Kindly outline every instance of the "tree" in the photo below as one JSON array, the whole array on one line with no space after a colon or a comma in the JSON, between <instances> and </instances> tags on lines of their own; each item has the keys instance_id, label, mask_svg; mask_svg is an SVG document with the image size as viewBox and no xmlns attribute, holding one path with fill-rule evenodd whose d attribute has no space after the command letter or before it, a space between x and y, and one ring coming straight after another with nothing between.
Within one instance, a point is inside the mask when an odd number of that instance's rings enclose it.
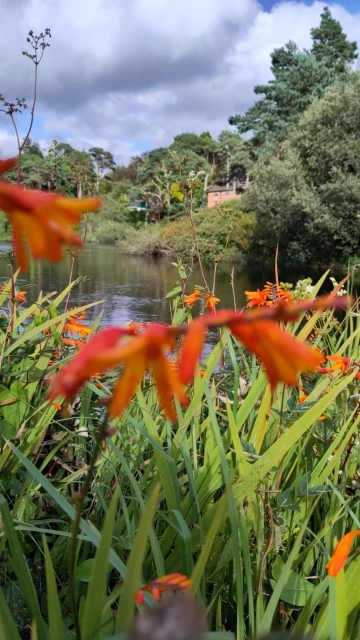
<instances>
[{"instance_id":1,"label":"tree","mask_svg":"<svg viewBox=\"0 0 360 640\"><path fill-rule=\"evenodd\" d=\"M305 51L301 52L295 43L290 41L283 47L275 49L271 55L271 70L274 77L268 84L255 86L254 93L263 97L250 107L245 114L232 116L229 120L230 124L237 126L239 133L253 132L252 147L257 157L256 150L266 144L276 144L284 140L292 129L296 126L299 118L315 98L322 96L326 88L347 73L349 65L356 57L356 43L348 41L339 23L333 19L328 8L325 8L321 18L320 26L311 30L313 44L311 52Z\"/></svg>"},{"instance_id":2,"label":"tree","mask_svg":"<svg viewBox=\"0 0 360 640\"><path fill-rule=\"evenodd\" d=\"M219 183L224 184L233 180L246 180L248 174L249 158L249 144L239 134L228 130L223 130L220 134L218 139L219 143L218 148L218 162L215 179Z\"/></svg>"},{"instance_id":3,"label":"tree","mask_svg":"<svg viewBox=\"0 0 360 640\"><path fill-rule=\"evenodd\" d=\"M271 68L274 78L266 85L257 85L253 91L258 95L265 96L251 106L243 116L239 115L231 117L229 123L237 126L239 133L253 132L252 146L256 148L267 142L273 142L277 143L285 139L290 129L296 125L299 117L311 103L315 97L320 97L325 89L333 80L331 72L323 62L317 60L314 55L299 51L296 44L290 41L284 47L274 50L271 55L272 64Z\"/></svg>"},{"instance_id":4,"label":"tree","mask_svg":"<svg viewBox=\"0 0 360 640\"><path fill-rule=\"evenodd\" d=\"M321 21L319 27L311 29L311 35L313 40L312 53L317 60L324 63L336 73L343 73L348 67L358 56L356 52L357 48L357 43L348 41L346 36L342 29L340 23L333 18L328 7L325 7L321 16Z\"/></svg>"},{"instance_id":5,"label":"tree","mask_svg":"<svg viewBox=\"0 0 360 640\"><path fill-rule=\"evenodd\" d=\"M39 143L34 141L29 137L28 137L24 144L23 151L24 154L29 154L36 155L42 158L43 156Z\"/></svg>"},{"instance_id":6,"label":"tree","mask_svg":"<svg viewBox=\"0 0 360 640\"><path fill-rule=\"evenodd\" d=\"M110 152L98 147L94 147L89 150L89 154L93 160L95 164L96 182L96 193L99 193L99 188L100 182L104 177L106 171L109 171L115 167L115 162L113 156Z\"/></svg>"},{"instance_id":7,"label":"tree","mask_svg":"<svg viewBox=\"0 0 360 640\"><path fill-rule=\"evenodd\" d=\"M143 152L141 155L133 156L130 161L128 165L119 165L114 168L111 173L109 177L111 180L115 182L123 180L128 180L134 183L136 182L138 170L140 166L144 163L148 156L148 152Z\"/></svg>"},{"instance_id":8,"label":"tree","mask_svg":"<svg viewBox=\"0 0 360 640\"><path fill-rule=\"evenodd\" d=\"M329 87L321 99L314 101L301 118L298 126L287 140L271 156L263 155L254 169L253 182L242 200L243 206L256 211L258 224L254 240L254 249L258 257L264 261L273 259L278 241L280 246L280 257L285 264L302 265L313 263L345 263L352 257L360 255L360 139L358 133L360 129L360 72L355 72L344 76L343 80Z\"/></svg>"}]
</instances>

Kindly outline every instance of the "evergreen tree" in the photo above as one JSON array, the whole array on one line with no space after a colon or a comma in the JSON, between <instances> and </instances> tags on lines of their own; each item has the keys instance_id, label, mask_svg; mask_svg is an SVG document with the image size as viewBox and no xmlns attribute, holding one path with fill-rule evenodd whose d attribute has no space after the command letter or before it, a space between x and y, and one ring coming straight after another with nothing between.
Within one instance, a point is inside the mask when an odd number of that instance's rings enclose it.
<instances>
[{"instance_id":1,"label":"evergreen tree","mask_svg":"<svg viewBox=\"0 0 360 640\"><path fill-rule=\"evenodd\" d=\"M271 55L271 68L274 78L266 85L257 85L254 89L255 94L265 96L251 106L243 116L239 115L234 116L229 119L230 124L236 125L240 134L253 131L254 137L252 143L255 148L271 141L278 142L286 138L289 131L296 123L299 117L311 103L315 97L321 96L324 90L332 81L331 70L327 68L326 64L316 59L314 55L304 52L300 52L296 44L290 41L283 47L274 50Z\"/></svg>"},{"instance_id":2,"label":"evergreen tree","mask_svg":"<svg viewBox=\"0 0 360 640\"><path fill-rule=\"evenodd\" d=\"M252 105L245 114L232 116L229 120L230 124L236 125L240 133L253 132L252 145L254 149L267 143L277 143L285 139L298 120L300 116L309 106L314 98L322 96L326 88L347 72L349 65L356 57L356 43L348 41L339 22L333 19L327 6L322 14L320 26L311 30L313 45L311 52L299 50L295 42L290 41L283 47L275 49L271 55L271 70L274 77L268 84L255 86L254 93L263 97Z\"/></svg>"},{"instance_id":3,"label":"evergreen tree","mask_svg":"<svg viewBox=\"0 0 360 640\"><path fill-rule=\"evenodd\" d=\"M356 42L350 42L343 31L339 22L333 18L328 7L325 7L321 16L321 21L319 27L311 29L311 35L313 40L312 53L318 61L325 63L331 69L337 73L343 73L348 67L358 56L356 52L357 48Z\"/></svg>"}]
</instances>

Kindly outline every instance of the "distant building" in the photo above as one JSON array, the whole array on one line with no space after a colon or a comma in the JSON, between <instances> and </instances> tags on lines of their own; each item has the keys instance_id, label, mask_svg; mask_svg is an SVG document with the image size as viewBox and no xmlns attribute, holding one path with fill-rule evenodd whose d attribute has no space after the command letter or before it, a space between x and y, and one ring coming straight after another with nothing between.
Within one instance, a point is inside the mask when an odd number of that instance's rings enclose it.
<instances>
[{"instance_id":1,"label":"distant building","mask_svg":"<svg viewBox=\"0 0 360 640\"><path fill-rule=\"evenodd\" d=\"M208 208L212 208L231 199L239 199L242 195L246 188L246 182L238 182L234 181L233 183L225 185L214 185L208 189L208 202L207 204Z\"/></svg>"},{"instance_id":2,"label":"distant building","mask_svg":"<svg viewBox=\"0 0 360 640\"><path fill-rule=\"evenodd\" d=\"M128 209L131 211L141 212L144 213L144 218L145 222L159 222L161 217L159 213L154 211L151 211L147 204L145 200L135 200L129 205Z\"/></svg>"},{"instance_id":3,"label":"distant building","mask_svg":"<svg viewBox=\"0 0 360 640\"><path fill-rule=\"evenodd\" d=\"M135 200L128 206L129 210L131 210L145 213L149 211L149 209L145 200Z\"/></svg>"}]
</instances>

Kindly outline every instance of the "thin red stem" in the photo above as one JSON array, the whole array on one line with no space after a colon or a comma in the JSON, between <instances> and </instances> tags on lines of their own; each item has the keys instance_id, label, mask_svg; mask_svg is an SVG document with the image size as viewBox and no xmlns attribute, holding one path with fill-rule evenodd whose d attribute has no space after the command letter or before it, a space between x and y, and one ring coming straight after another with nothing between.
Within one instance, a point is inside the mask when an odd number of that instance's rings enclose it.
<instances>
[{"instance_id":1,"label":"thin red stem","mask_svg":"<svg viewBox=\"0 0 360 640\"><path fill-rule=\"evenodd\" d=\"M200 269L204 283L208 291L210 291L204 272L201 257L197 239L194 222L192 212L192 208L191 199L189 202L189 197L187 197L186 201L187 205L187 209L190 221L191 222L192 234L195 245L196 250Z\"/></svg>"}]
</instances>

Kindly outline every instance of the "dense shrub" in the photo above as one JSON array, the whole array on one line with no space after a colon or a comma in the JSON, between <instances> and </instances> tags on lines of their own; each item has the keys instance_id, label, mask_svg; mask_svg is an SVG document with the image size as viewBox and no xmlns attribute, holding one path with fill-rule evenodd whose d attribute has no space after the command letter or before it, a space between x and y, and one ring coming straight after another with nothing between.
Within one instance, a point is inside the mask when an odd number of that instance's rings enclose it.
<instances>
[{"instance_id":1,"label":"dense shrub","mask_svg":"<svg viewBox=\"0 0 360 640\"><path fill-rule=\"evenodd\" d=\"M201 254L204 259L213 259L221 254L226 259L237 259L241 261L245 256L250 246L255 222L254 214L242 212L239 200L231 200L215 208L201 210L194 214L194 223ZM187 216L162 227L160 235L161 243L169 247L176 253L183 257L188 257L193 253L194 245L190 220Z\"/></svg>"}]
</instances>

